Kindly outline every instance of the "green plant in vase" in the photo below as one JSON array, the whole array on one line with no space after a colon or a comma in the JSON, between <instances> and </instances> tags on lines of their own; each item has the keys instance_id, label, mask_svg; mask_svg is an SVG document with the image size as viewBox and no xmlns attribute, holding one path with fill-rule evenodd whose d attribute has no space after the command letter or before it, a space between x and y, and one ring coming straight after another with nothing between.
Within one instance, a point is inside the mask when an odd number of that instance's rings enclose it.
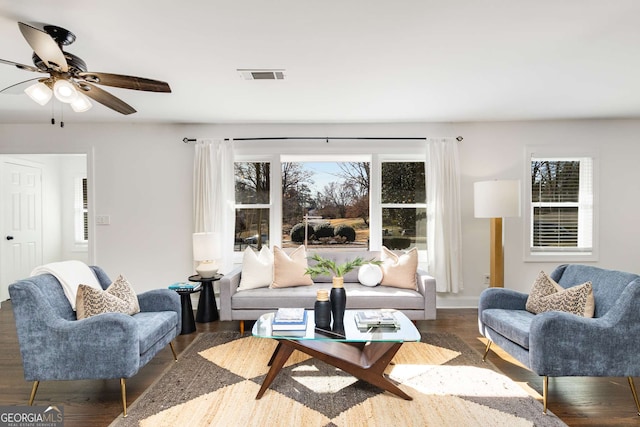
<instances>
[{"instance_id":1,"label":"green plant in vase","mask_svg":"<svg viewBox=\"0 0 640 427\"><path fill-rule=\"evenodd\" d=\"M335 261L323 257L318 254L314 254L309 258L317 262L314 266L307 268L305 273L310 275L312 278L319 275L332 275L334 279L343 279L344 275L358 267L367 264L372 264L379 265L383 262L381 261L373 259L365 260L361 257L357 257L352 260L347 261L341 264L337 264Z\"/></svg>"},{"instance_id":2,"label":"green plant in vase","mask_svg":"<svg viewBox=\"0 0 640 427\"><path fill-rule=\"evenodd\" d=\"M344 325L344 312L346 308L346 293L344 287L344 275L352 270L365 264L374 264L379 265L383 262L372 259L366 261L361 256L338 265L334 260L324 258L318 254L315 254L309 258L317 262L315 265L307 268L306 273L313 277L320 275L332 275L333 286L330 293L331 309L333 319L332 332L345 336Z\"/></svg>"}]
</instances>

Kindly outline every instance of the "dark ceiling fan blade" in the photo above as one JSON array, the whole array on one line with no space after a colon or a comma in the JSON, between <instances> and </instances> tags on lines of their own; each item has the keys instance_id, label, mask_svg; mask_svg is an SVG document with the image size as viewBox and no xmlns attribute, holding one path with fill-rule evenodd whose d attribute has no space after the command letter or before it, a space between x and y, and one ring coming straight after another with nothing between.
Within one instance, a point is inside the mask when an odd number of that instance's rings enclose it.
<instances>
[{"instance_id":1,"label":"dark ceiling fan blade","mask_svg":"<svg viewBox=\"0 0 640 427\"><path fill-rule=\"evenodd\" d=\"M102 89L87 82L75 83L79 91L92 99L122 114L127 115L137 112L134 108L118 98Z\"/></svg>"},{"instance_id":2,"label":"dark ceiling fan blade","mask_svg":"<svg viewBox=\"0 0 640 427\"><path fill-rule=\"evenodd\" d=\"M12 65L20 69L23 69L28 71L39 72L46 72L44 71L32 66L18 63L1 59L0 58L0 63L6 64L8 65Z\"/></svg>"},{"instance_id":3,"label":"dark ceiling fan blade","mask_svg":"<svg viewBox=\"0 0 640 427\"><path fill-rule=\"evenodd\" d=\"M68 65L66 60L62 51L54 39L44 31L24 23L20 22L18 24L21 32L28 43L40 59L50 68L56 68L63 72L68 72Z\"/></svg>"},{"instance_id":4,"label":"dark ceiling fan blade","mask_svg":"<svg viewBox=\"0 0 640 427\"><path fill-rule=\"evenodd\" d=\"M78 76L88 82L98 84L114 87L137 90L143 91L160 92L170 93L171 91L168 83L160 81L145 78L130 76L107 73L95 72L82 72L77 74Z\"/></svg>"},{"instance_id":5,"label":"dark ceiling fan blade","mask_svg":"<svg viewBox=\"0 0 640 427\"><path fill-rule=\"evenodd\" d=\"M31 85L35 83L40 78L35 78L17 83L0 90L0 93L5 94L24 94L24 89Z\"/></svg>"}]
</instances>

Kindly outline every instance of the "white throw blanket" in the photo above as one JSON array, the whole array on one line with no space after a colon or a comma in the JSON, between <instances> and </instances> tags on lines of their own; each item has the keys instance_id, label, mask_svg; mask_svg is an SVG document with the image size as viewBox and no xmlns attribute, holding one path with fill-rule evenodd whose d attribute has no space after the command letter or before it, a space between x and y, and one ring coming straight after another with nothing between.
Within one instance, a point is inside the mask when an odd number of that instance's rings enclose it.
<instances>
[{"instance_id":1,"label":"white throw blanket","mask_svg":"<svg viewBox=\"0 0 640 427\"><path fill-rule=\"evenodd\" d=\"M80 261L71 260L46 264L35 268L31 273L31 276L48 273L56 277L63 289L74 311L76 308L76 295L79 284L83 284L89 286L102 290L102 289L94 273L87 265Z\"/></svg>"}]
</instances>

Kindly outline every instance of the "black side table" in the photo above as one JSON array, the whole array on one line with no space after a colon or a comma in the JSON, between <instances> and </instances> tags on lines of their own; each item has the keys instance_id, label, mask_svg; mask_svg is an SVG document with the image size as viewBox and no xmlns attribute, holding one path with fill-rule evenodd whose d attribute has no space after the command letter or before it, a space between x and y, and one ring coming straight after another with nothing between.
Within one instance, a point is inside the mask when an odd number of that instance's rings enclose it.
<instances>
[{"instance_id":1,"label":"black side table","mask_svg":"<svg viewBox=\"0 0 640 427\"><path fill-rule=\"evenodd\" d=\"M223 276L222 274L217 274L210 278L203 278L198 275L189 276L188 280L192 282L198 282L202 283L201 290L196 317L196 321L200 323L205 323L219 320L219 316L213 288L213 282L220 280Z\"/></svg>"},{"instance_id":2,"label":"black side table","mask_svg":"<svg viewBox=\"0 0 640 427\"><path fill-rule=\"evenodd\" d=\"M200 288L195 290L179 289L175 291L180 295L181 300L182 318L182 324L181 335L185 334L189 334L195 331L196 327L191 300L191 294L193 293L200 292Z\"/></svg>"}]
</instances>

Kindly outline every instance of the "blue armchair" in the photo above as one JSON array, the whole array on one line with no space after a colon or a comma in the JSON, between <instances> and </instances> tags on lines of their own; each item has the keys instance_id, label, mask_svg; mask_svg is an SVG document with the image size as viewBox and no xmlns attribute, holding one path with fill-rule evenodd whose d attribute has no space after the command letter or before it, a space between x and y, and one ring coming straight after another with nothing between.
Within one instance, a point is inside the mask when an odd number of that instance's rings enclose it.
<instances>
[{"instance_id":1,"label":"blue armchair","mask_svg":"<svg viewBox=\"0 0 640 427\"><path fill-rule=\"evenodd\" d=\"M119 313L107 313L78 320L58 280L52 274L42 274L12 283L9 290L16 323L17 332L23 364L25 381L34 381L28 405L33 405L39 382L47 380L120 379L123 409L123 415L127 415L125 380L133 376L161 350L169 344L176 360L176 356L172 341L181 331L181 306L178 294L167 289L152 290L138 295L141 312L132 316ZM93 271L103 289L107 288L112 282L102 269L92 266Z\"/></svg>"},{"instance_id":2,"label":"blue armchair","mask_svg":"<svg viewBox=\"0 0 640 427\"><path fill-rule=\"evenodd\" d=\"M640 365L638 358L640 349L640 275L582 265L561 265L550 274L551 278L565 289L588 281L592 281L595 304L594 318L586 318L564 312L554 311L536 314L526 311L525 306L528 295L508 289L498 288L485 289L480 296L478 315L480 333L488 339L484 360L494 342L535 373L543 377L543 403L545 413L547 408L548 377L567 376L594 376L627 377L639 414L640 406L632 377L640 375Z\"/></svg>"}]
</instances>

